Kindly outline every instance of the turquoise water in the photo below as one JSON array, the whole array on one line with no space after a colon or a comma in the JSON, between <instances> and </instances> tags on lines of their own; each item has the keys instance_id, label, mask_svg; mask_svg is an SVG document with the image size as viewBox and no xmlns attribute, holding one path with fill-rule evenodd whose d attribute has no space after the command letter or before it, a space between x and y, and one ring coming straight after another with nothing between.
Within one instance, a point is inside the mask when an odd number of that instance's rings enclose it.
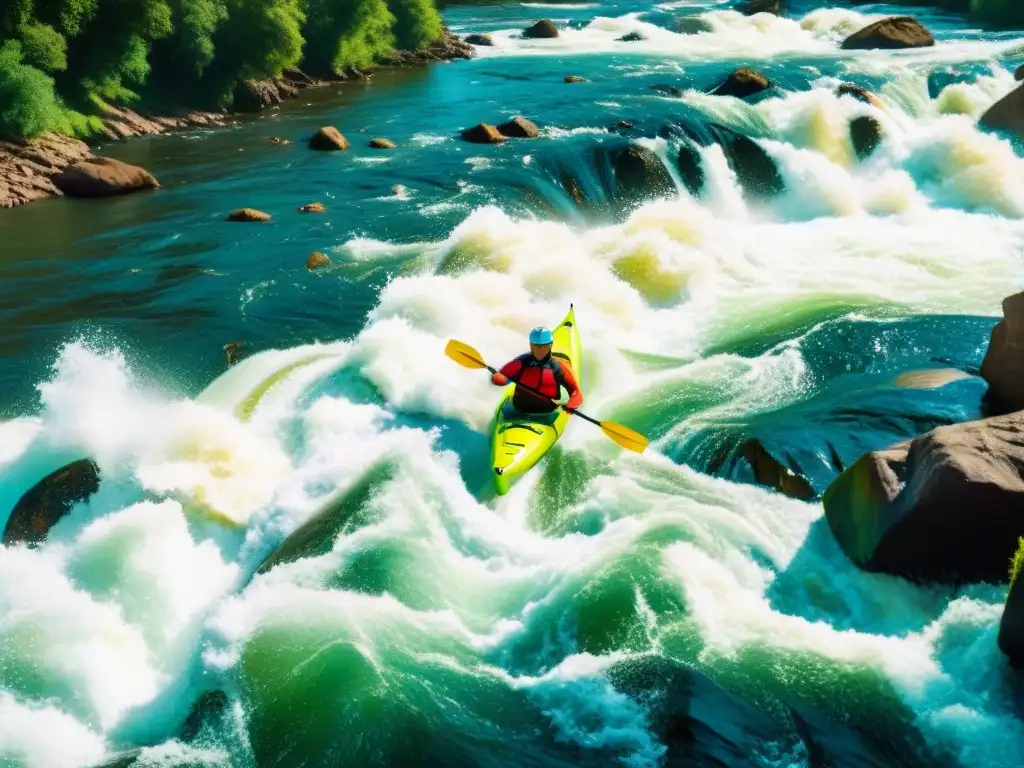
<instances>
[{"instance_id":1,"label":"turquoise water","mask_svg":"<svg viewBox=\"0 0 1024 768\"><path fill-rule=\"evenodd\" d=\"M0 473L0 508L7 510L40 478L78 457L98 462L103 484L35 549L0 548L0 757L16 766L88 766L141 746L143 765L437 765L1018 766L1024 745L1011 676L994 642L1006 587L924 588L855 570L830 538L819 501L794 501L755 484L741 446L751 438L804 473L817 493L861 453L979 413L979 365L1002 298L1022 288L1024 148L975 128L976 117L1013 87L1012 71L1024 60L1024 33L979 31L950 13L916 12L940 40L933 50L842 53L842 38L896 7L795 5L791 18L741 17L722 2L462 5L444 11L454 32L490 32L497 43L474 58L323 88L234 127L111 144L102 152L147 167L162 181L160 191L104 201L54 200L0 213ZM587 424L574 422L551 455L501 500L488 493L487 424L500 391L443 356L449 337L473 344L493 366L520 353L529 327L557 322L573 302L584 343L586 413L626 423L653 440L645 455L624 454ZM638 203L618 190L609 156L633 141L659 155L677 192ZM770 158L786 189L766 199L742 183L715 137L751 136ZM492 147L459 142L459 129L520 114L535 120L543 136ZM739 65L764 71L776 88L747 102L703 95ZM886 138L869 159L857 161L847 126L862 114L879 120ZM289 535L320 514L330 523L272 568L256 569ZM354 145L344 154L309 153L303 140L320 125L336 125ZM684 146L697 153L705 184L696 196L683 186L675 159ZM567 31L555 41L518 40L516 31L545 16ZM833 94L838 82L854 82L880 94L885 110ZM225 214L242 206L272 213L269 225L227 224ZM303 267L310 250L327 252L333 265L311 273ZM674 31L684 18L700 17L711 30L691 35ZM241 341L240 362L227 368L223 345ZM377 135L400 145L386 154L365 147ZM942 387L912 374L957 371ZM312 200L328 205L323 215L295 211ZM641 30L644 43L615 42Z\"/></svg>"}]
</instances>

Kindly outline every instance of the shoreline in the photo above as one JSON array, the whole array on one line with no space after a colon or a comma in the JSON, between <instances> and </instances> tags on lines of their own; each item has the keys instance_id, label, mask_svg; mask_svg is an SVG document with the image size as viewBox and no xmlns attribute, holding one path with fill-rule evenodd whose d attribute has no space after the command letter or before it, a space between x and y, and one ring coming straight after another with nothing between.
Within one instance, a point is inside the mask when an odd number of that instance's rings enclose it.
<instances>
[{"instance_id":1,"label":"shoreline","mask_svg":"<svg viewBox=\"0 0 1024 768\"><path fill-rule=\"evenodd\" d=\"M370 71L350 70L325 79L314 79L297 70L290 70L271 80L243 82L236 92L234 108L230 111L183 110L173 115L151 115L124 108L108 107L101 118L105 130L86 141L58 134L48 133L26 142L0 138L0 209L17 207L36 201L65 195L53 182L53 178L74 164L97 157L92 149L111 141L123 141L142 136L156 135L202 127L225 127L236 124L243 117L295 98L306 89L365 79L381 69L428 65L434 62L473 58L474 48L446 28L441 39L419 51L395 51Z\"/></svg>"}]
</instances>

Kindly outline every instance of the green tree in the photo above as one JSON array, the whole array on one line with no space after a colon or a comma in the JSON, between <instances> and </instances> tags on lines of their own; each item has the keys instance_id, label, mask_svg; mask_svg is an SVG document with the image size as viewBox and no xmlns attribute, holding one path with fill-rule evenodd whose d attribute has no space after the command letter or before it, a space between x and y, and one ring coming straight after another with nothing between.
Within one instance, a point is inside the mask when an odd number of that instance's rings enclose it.
<instances>
[{"instance_id":1,"label":"green tree","mask_svg":"<svg viewBox=\"0 0 1024 768\"><path fill-rule=\"evenodd\" d=\"M400 48L407 50L417 50L439 39L443 33L443 22L432 0L388 0L388 7L395 18L394 32L397 44Z\"/></svg>"},{"instance_id":2,"label":"green tree","mask_svg":"<svg viewBox=\"0 0 1024 768\"><path fill-rule=\"evenodd\" d=\"M23 63L21 45L17 41L11 40L0 46L0 134L22 138L31 138L48 131L70 132L71 128L61 103L54 89L54 81L42 71Z\"/></svg>"},{"instance_id":3,"label":"green tree","mask_svg":"<svg viewBox=\"0 0 1024 768\"><path fill-rule=\"evenodd\" d=\"M367 67L394 47L395 39L391 29L396 21L383 0L306 0L306 23L303 32L307 42L303 66L309 71L316 74L339 72L347 67Z\"/></svg>"},{"instance_id":4,"label":"green tree","mask_svg":"<svg viewBox=\"0 0 1024 768\"><path fill-rule=\"evenodd\" d=\"M49 72L58 72L67 69L67 43L64 37L51 26L35 22L31 22L22 25L17 32L22 44L22 54L26 63L39 69Z\"/></svg>"}]
</instances>

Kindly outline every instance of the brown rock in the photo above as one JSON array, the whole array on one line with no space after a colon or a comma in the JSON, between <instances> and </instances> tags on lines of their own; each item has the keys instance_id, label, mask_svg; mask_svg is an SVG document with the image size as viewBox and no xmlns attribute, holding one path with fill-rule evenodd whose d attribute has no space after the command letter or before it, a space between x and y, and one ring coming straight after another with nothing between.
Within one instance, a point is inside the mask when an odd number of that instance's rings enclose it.
<instances>
[{"instance_id":1,"label":"brown rock","mask_svg":"<svg viewBox=\"0 0 1024 768\"><path fill-rule=\"evenodd\" d=\"M551 20L545 19L537 22L522 33L525 38L540 39L559 38L559 33L557 28Z\"/></svg>"},{"instance_id":2,"label":"brown rock","mask_svg":"<svg viewBox=\"0 0 1024 768\"><path fill-rule=\"evenodd\" d=\"M754 473L757 483L777 490L790 497L802 500L811 500L817 495L807 479L786 467L767 451L759 441L755 439L746 441L741 447L741 453L750 465Z\"/></svg>"},{"instance_id":3,"label":"brown rock","mask_svg":"<svg viewBox=\"0 0 1024 768\"><path fill-rule=\"evenodd\" d=\"M909 16L897 16L880 20L864 28L850 36L842 43L841 48L845 50L888 49L901 49L935 46L935 40L929 31L915 19Z\"/></svg>"},{"instance_id":4,"label":"brown rock","mask_svg":"<svg viewBox=\"0 0 1024 768\"><path fill-rule=\"evenodd\" d=\"M837 87L835 92L837 97L850 96L866 104L876 107L880 109L884 109L884 105L878 97L870 91L860 86L848 83L844 83Z\"/></svg>"},{"instance_id":5,"label":"brown rock","mask_svg":"<svg viewBox=\"0 0 1024 768\"><path fill-rule=\"evenodd\" d=\"M498 126L497 131L503 136L510 138L535 138L539 136L540 132L536 125L531 121L518 115L511 120Z\"/></svg>"},{"instance_id":6,"label":"brown rock","mask_svg":"<svg viewBox=\"0 0 1024 768\"><path fill-rule=\"evenodd\" d=\"M493 41L490 35L484 34L470 34L465 37L464 40L467 44L486 47L493 46Z\"/></svg>"},{"instance_id":7,"label":"brown rock","mask_svg":"<svg viewBox=\"0 0 1024 768\"><path fill-rule=\"evenodd\" d=\"M330 264L331 262L328 256L321 252L314 251L309 256L306 263L306 267L308 270L312 270L322 266Z\"/></svg>"},{"instance_id":8,"label":"brown rock","mask_svg":"<svg viewBox=\"0 0 1024 768\"><path fill-rule=\"evenodd\" d=\"M476 143L499 143L505 141L506 137L501 134L495 126L486 123L482 123L461 132L461 138L467 142Z\"/></svg>"},{"instance_id":9,"label":"brown rock","mask_svg":"<svg viewBox=\"0 0 1024 768\"><path fill-rule=\"evenodd\" d=\"M315 213L326 212L326 206L319 202L314 202L299 207L298 212Z\"/></svg>"},{"instance_id":10,"label":"brown rock","mask_svg":"<svg viewBox=\"0 0 1024 768\"><path fill-rule=\"evenodd\" d=\"M20 544L37 544L43 541L54 525L69 512L75 504L85 501L99 489L100 474L98 466L91 459L82 459L69 464L45 477L21 497L11 513L4 530L3 544L9 546Z\"/></svg>"},{"instance_id":11,"label":"brown rock","mask_svg":"<svg viewBox=\"0 0 1024 768\"><path fill-rule=\"evenodd\" d=\"M269 222L272 218L269 214L252 208L243 208L231 212L227 217L227 221L236 222Z\"/></svg>"},{"instance_id":12,"label":"brown rock","mask_svg":"<svg viewBox=\"0 0 1024 768\"><path fill-rule=\"evenodd\" d=\"M1002 300L1003 317L993 328L987 350L980 369L980 375L989 384L985 398L992 412L1001 413L1024 410L1024 293L1019 293Z\"/></svg>"},{"instance_id":13,"label":"brown rock","mask_svg":"<svg viewBox=\"0 0 1024 768\"><path fill-rule=\"evenodd\" d=\"M710 92L715 95L731 96L742 99L761 92L771 87L771 83L763 74L748 68L741 68L730 74L725 81Z\"/></svg>"},{"instance_id":14,"label":"brown rock","mask_svg":"<svg viewBox=\"0 0 1024 768\"><path fill-rule=\"evenodd\" d=\"M383 138L374 138L369 143L369 147L377 149L394 149L397 145L389 139Z\"/></svg>"},{"instance_id":15,"label":"brown rock","mask_svg":"<svg viewBox=\"0 0 1024 768\"><path fill-rule=\"evenodd\" d=\"M159 183L151 174L142 168L124 163L113 158L99 157L82 161L68 168L53 179L54 184L67 195L82 197L103 197L119 195L138 190L159 188Z\"/></svg>"},{"instance_id":16,"label":"brown rock","mask_svg":"<svg viewBox=\"0 0 1024 768\"><path fill-rule=\"evenodd\" d=\"M994 130L1003 131L1019 139L1024 139L1024 86L1019 86L998 101L983 114L979 122L983 127Z\"/></svg>"},{"instance_id":17,"label":"brown rock","mask_svg":"<svg viewBox=\"0 0 1024 768\"><path fill-rule=\"evenodd\" d=\"M579 76L572 75L568 75L564 77L564 83L580 83L587 82L585 79Z\"/></svg>"},{"instance_id":18,"label":"brown rock","mask_svg":"<svg viewBox=\"0 0 1024 768\"><path fill-rule=\"evenodd\" d=\"M350 146L348 141L335 127L328 126L320 128L317 132L310 140L309 145L310 149L321 151L340 151L347 150Z\"/></svg>"},{"instance_id":19,"label":"brown rock","mask_svg":"<svg viewBox=\"0 0 1024 768\"><path fill-rule=\"evenodd\" d=\"M910 371L900 374L893 382L895 386L911 389L932 389L941 387L953 382L971 378L969 374L957 369L948 368L919 371Z\"/></svg>"},{"instance_id":20,"label":"brown rock","mask_svg":"<svg viewBox=\"0 0 1024 768\"><path fill-rule=\"evenodd\" d=\"M658 156L653 151L639 145L633 145L615 153L611 160L616 182L616 190L619 196L629 201L636 202L646 199L667 197L676 192L675 187L669 174Z\"/></svg>"},{"instance_id":21,"label":"brown rock","mask_svg":"<svg viewBox=\"0 0 1024 768\"><path fill-rule=\"evenodd\" d=\"M268 139L268 143L273 146L289 146L292 142L288 140L278 137L271 137Z\"/></svg>"},{"instance_id":22,"label":"brown rock","mask_svg":"<svg viewBox=\"0 0 1024 768\"><path fill-rule=\"evenodd\" d=\"M863 456L836 479L823 496L826 519L841 548L854 563L867 570L903 576L914 581L956 583L985 581L996 583L1008 581L1007 565L1024 531L1024 414L1015 413L979 421L938 428L909 442Z\"/></svg>"}]
</instances>

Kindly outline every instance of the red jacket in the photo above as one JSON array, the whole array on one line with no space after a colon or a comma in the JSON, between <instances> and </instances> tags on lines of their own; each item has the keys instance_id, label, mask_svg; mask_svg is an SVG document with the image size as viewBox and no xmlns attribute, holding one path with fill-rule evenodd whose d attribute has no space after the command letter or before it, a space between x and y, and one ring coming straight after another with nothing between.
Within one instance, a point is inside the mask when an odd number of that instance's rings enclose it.
<instances>
[{"instance_id":1,"label":"red jacket","mask_svg":"<svg viewBox=\"0 0 1024 768\"><path fill-rule=\"evenodd\" d=\"M505 364L498 373L492 375L492 382L498 385L506 385L510 379L539 391L551 400L539 398L521 387L517 386L514 394L513 403L517 409L528 411L553 410L556 406L550 401L560 397L560 387L564 387L569 393L569 399L565 406L569 409L577 409L583 402L583 396L571 367L567 361L555 358L550 355L545 360L537 360L531 353L526 353Z\"/></svg>"}]
</instances>

